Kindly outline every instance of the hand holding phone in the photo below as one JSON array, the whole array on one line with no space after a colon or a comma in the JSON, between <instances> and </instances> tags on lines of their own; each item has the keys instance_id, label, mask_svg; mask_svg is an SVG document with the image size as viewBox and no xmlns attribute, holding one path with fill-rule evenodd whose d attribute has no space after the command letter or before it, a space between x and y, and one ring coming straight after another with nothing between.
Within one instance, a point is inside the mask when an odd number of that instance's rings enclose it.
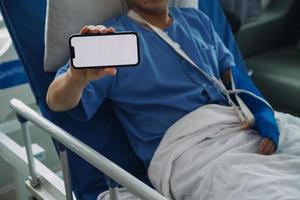
<instances>
[{"instance_id":1,"label":"hand holding phone","mask_svg":"<svg viewBox=\"0 0 300 200\"><path fill-rule=\"evenodd\" d=\"M80 70L75 68L71 65L66 73L56 78L50 85L48 89L46 100L48 105L50 109L57 112L66 111L75 108L79 103L83 92L89 82L95 80L99 79L107 75L116 75L116 69L112 67L111 68L97 69L87 69L85 68ZM115 29L111 28L106 28L102 26L86 26L81 29L80 34L92 34L113 33Z\"/></svg>"},{"instance_id":2,"label":"hand holding phone","mask_svg":"<svg viewBox=\"0 0 300 200\"><path fill-rule=\"evenodd\" d=\"M135 66L139 64L139 60L138 35L134 32L121 32L115 33L113 28L106 29L104 26L90 27L89 26L80 31L84 34L70 36L69 42L70 46L70 51L71 63L73 67L77 69L96 68L118 67L122 67Z\"/></svg>"},{"instance_id":3,"label":"hand holding phone","mask_svg":"<svg viewBox=\"0 0 300 200\"><path fill-rule=\"evenodd\" d=\"M72 77L73 80L87 82L99 79L107 75L111 75L111 76L115 75L117 71L115 67L106 67L99 69L91 69L87 68L77 69L73 67L75 66L71 66L70 69L69 73ZM100 26L95 26L89 25L91 26L85 26L81 29L80 34L82 35L101 34L114 33L115 29L111 27L107 28L104 26L98 25Z\"/></svg>"}]
</instances>

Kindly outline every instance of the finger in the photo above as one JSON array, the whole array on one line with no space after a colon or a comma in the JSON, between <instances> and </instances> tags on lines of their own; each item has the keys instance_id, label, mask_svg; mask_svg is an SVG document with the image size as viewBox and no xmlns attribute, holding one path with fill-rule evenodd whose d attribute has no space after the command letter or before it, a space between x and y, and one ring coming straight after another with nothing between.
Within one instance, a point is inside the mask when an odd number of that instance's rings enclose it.
<instances>
[{"instance_id":1,"label":"finger","mask_svg":"<svg viewBox=\"0 0 300 200\"><path fill-rule=\"evenodd\" d=\"M103 71L100 69L91 69L90 74L94 75L95 76L103 76Z\"/></svg>"},{"instance_id":2,"label":"finger","mask_svg":"<svg viewBox=\"0 0 300 200\"><path fill-rule=\"evenodd\" d=\"M268 144L266 146L264 151L266 155L270 155L273 154L273 153L275 149L274 150L274 145L272 141L269 140Z\"/></svg>"},{"instance_id":3,"label":"finger","mask_svg":"<svg viewBox=\"0 0 300 200\"><path fill-rule=\"evenodd\" d=\"M268 144L268 140L266 139L264 139L261 143L259 147L259 154L265 154L266 153L266 149Z\"/></svg>"},{"instance_id":4,"label":"finger","mask_svg":"<svg viewBox=\"0 0 300 200\"><path fill-rule=\"evenodd\" d=\"M100 74L101 73L102 75L103 70L102 69L94 68L95 69L90 69L90 73L93 74Z\"/></svg>"},{"instance_id":5,"label":"finger","mask_svg":"<svg viewBox=\"0 0 300 200\"><path fill-rule=\"evenodd\" d=\"M96 26L90 25L83 27L80 33L83 35L86 34L97 33L97 31L95 27Z\"/></svg>"},{"instance_id":6,"label":"finger","mask_svg":"<svg viewBox=\"0 0 300 200\"><path fill-rule=\"evenodd\" d=\"M96 28L100 31L103 29L108 29L103 25L97 25Z\"/></svg>"},{"instance_id":7,"label":"finger","mask_svg":"<svg viewBox=\"0 0 300 200\"><path fill-rule=\"evenodd\" d=\"M268 154L268 150L269 146L268 148L269 143L266 143L263 147L261 151L261 154L265 154L264 155Z\"/></svg>"},{"instance_id":8,"label":"finger","mask_svg":"<svg viewBox=\"0 0 300 200\"><path fill-rule=\"evenodd\" d=\"M114 76L116 73L116 69L114 68L108 68L104 69L89 69L88 72L88 76L92 78L93 76L94 78L98 77L98 78L108 75Z\"/></svg>"},{"instance_id":9,"label":"finger","mask_svg":"<svg viewBox=\"0 0 300 200\"><path fill-rule=\"evenodd\" d=\"M260 149L260 154L266 155L270 155L274 153L275 151L274 145L272 141L268 139L265 139L266 142L264 144L261 150Z\"/></svg>"},{"instance_id":10,"label":"finger","mask_svg":"<svg viewBox=\"0 0 300 200\"><path fill-rule=\"evenodd\" d=\"M98 33L106 34L108 31L108 30L105 26L101 25L97 25L96 28Z\"/></svg>"},{"instance_id":11,"label":"finger","mask_svg":"<svg viewBox=\"0 0 300 200\"><path fill-rule=\"evenodd\" d=\"M267 154L266 147L267 146L263 146L263 148L261 148L259 153L263 155L266 155Z\"/></svg>"},{"instance_id":12,"label":"finger","mask_svg":"<svg viewBox=\"0 0 300 200\"><path fill-rule=\"evenodd\" d=\"M242 128L241 126L242 130L244 130L251 128L250 127L250 123L246 120L242 122Z\"/></svg>"},{"instance_id":13,"label":"finger","mask_svg":"<svg viewBox=\"0 0 300 200\"><path fill-rule=\"evenodd\" d=\"M96 26L92 25L88 25L87 27L91 30L96 28Z\"/></svg>"},{"instance_id":14,"label":"finger","mask_svg":"<svg viewBox=\"0 0 300 200\"><path fill-rule=\"evenodd\" d=\"M89 32L89 30L88 26L84 26L80 31L80 34L85 34Z\"/></svg>"},{"instance_id":15,"label":"finger","mask_svg":"<svg viewBox=\"0 0 300 200\"><path fill-rule=\"evenodd\" d=\"M103 76L103 71L99 69L87 69L87 78L90 79L94 79L98 77L101 78L99 77Z\"/></svg>"},{"instance_id":16,"label":"finger","mask_svg":"<svg viewBox=\"0 0 300 200\"><path fill-rule=\"evenodd\" d=\"M94 34L98 32L97 28L93 25L87 25L89 26L84 26L86 27L84 31L84 34L92 34L90 33Z\"/></svg>"},{"instance_id":17,"label":"finger","mask_svg":"<svg viewBox=\"0 0 300 200\"><path fill-rule=\"evenodd\" d=\"M102 25L98 25L97 27L96 25L97 33L102 33L103 34L107 33L107 28L106 27Z\"/></svg>"},{"instance_id":18,"label":"finger","mask_svg":"<svg viewBox=\"0 0 300 200\"><path fill-rule=\"evenodd\" d=\"M100 28L100 33L103 34L104 34L108 33L108 29L106 28L102 28L101 30Z\"/></svg>"},{"instance_id":19,"label":"finger","mask_svg":"<svg viewBox=\"0 0 300 200\"><path fill-rule=\"evenodd\" d=\"M92 34L96 34L99 33L99 30L94 26L90 26L89 30L90 28L89 32Z\"/></svg>"},{"instance_id":20,"label":"finger","mask_svg":"<svg viewBox=\"0 0 300 200\"><path fill-rule=\"evenodd\" d=\"M109 27L108 30L109 33L112 33L116 32L114 28L113 27Z\"/></svg>"},{"instance_id":21,"label":"finger","mask_svg":"<svg viewBox=\"0 0 300 200\"><path fill-rule=\"evenodd\" d=\"M259 147L259 151L258 151L261 155L267 143L267 141L268 140L264 139L260 142Z\"/></svg>"}]
</instances>

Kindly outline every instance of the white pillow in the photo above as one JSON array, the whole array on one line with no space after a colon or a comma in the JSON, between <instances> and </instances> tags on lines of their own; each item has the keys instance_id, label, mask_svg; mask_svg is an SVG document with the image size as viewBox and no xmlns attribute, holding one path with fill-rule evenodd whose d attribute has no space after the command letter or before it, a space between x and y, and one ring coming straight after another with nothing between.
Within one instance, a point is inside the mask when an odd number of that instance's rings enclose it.
<instances>
[{"instance_id":1,"label":"white pillow","mask_svg":"<svg viewBox=\"0 0 300 200\"><path fill-rule=\"evenodd\" d=\"M108 19L124 13L128 10L126 3L126 0L47 0L46 28L45 29L45 44L44 67L45 72L51 72L55 71L66 63L69 58L68 43L69 34L77 33L85 25L93 24L98 24ZM170 4L173 6L186 7L197 7L198 3L198 0L170 0Z\"/></svg>"}]
</instances>

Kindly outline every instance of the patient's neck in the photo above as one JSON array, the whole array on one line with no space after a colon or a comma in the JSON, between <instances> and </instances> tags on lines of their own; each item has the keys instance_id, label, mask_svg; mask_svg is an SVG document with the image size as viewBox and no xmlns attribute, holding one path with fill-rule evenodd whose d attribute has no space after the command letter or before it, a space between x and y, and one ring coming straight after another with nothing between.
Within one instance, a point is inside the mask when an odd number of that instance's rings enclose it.
<instances>
[{"instance_id":1,"label":"patient's neck","mask_svg":"<svg viewBox=\"0 0 300 200\"><path fill-rule=\"evenodd\" d=\"M167 27L172 24L172 19L169 15L169 11L167 7L164 12L158 14L150 13L145 12L137 8L133 7L131 9L138 13L140 15L147 21L151 24L162 29L166 28Z\"/></svg>"}]
</instances>

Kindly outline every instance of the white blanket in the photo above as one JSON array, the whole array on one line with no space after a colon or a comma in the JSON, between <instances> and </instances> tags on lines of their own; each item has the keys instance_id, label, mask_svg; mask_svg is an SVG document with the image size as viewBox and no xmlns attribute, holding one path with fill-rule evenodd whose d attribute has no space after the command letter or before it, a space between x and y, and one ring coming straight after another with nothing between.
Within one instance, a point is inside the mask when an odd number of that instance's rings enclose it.
<instances>
[{"instance_id":1,"label":"white blanket","mask_svg":"<svg viewBox=\"0 0 300 200\"><path fill-rule=\"evenodd\" d=\"M200 108L182 118L171 127L168 130L154 156L149 168L148 173L151 181L157 190L170 199L183 200L251 200L278 200L282 199L295 200L300 200L300 119L280 113L277 117L281 133L279 146L276 154L271 156L266 156L257 154L258 145L261 139L257 132L253 130L241 130L239 120L232 108L215 105L210 105Z\"/></svg>"}]
</instances>

